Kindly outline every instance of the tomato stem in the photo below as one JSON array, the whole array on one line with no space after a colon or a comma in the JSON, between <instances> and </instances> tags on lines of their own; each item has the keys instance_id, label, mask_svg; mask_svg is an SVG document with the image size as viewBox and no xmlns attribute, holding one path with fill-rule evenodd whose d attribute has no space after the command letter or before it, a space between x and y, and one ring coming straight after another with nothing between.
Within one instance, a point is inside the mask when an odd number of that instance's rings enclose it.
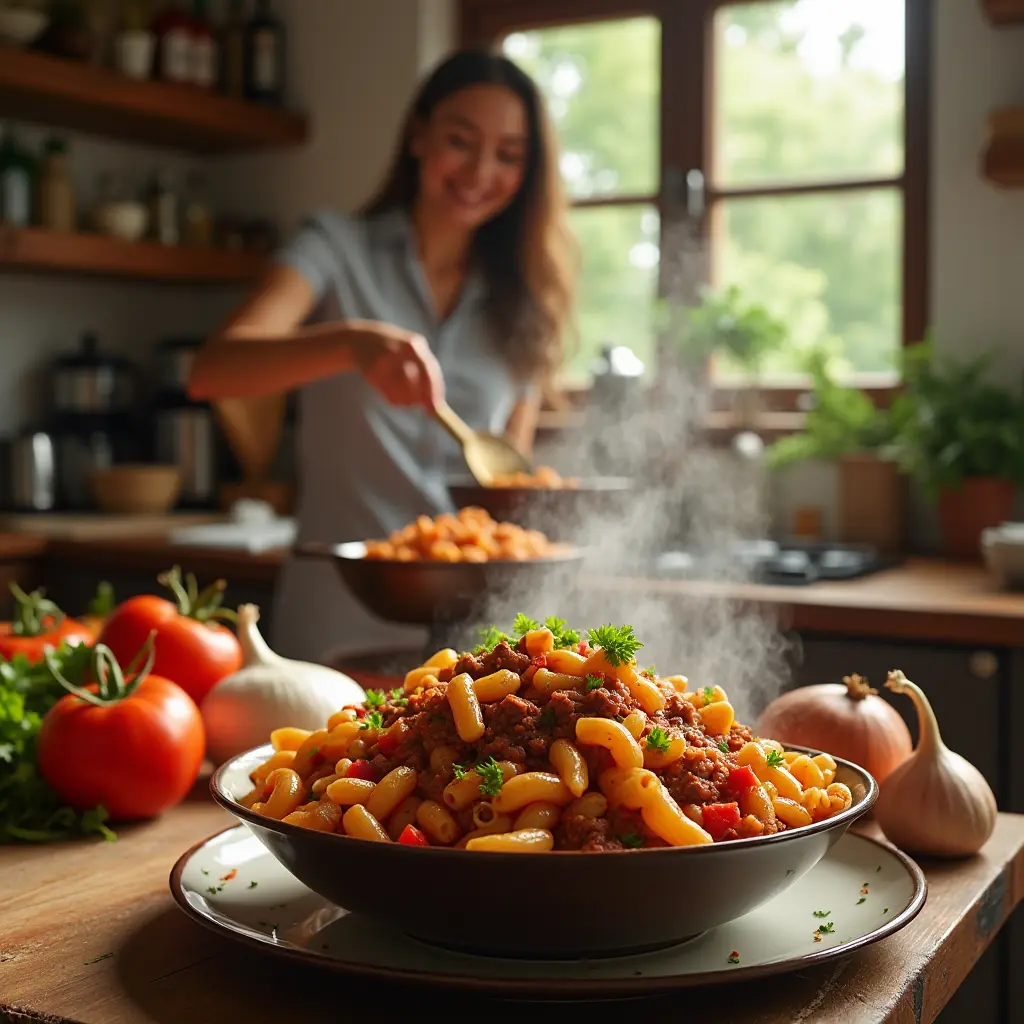
<instances>
[{"instance_id":1,"label":"tomato stem","mask_svg":"<svg viewBox=\"0 0 1024 1024\"><path fill-rule=\"evenodd\" d=\"M209 623L219 620L225 620L233 623L237 621L237 614L232 610L221 606L227 582L221 578L200 591L194 573L188 573L183 581L180 567L175 565L172 569L160 575L157 581L170 589L175 598L179 614L184 617L193 619L202 623Z\"/></svg>"},{"instance_id":2,"label":"tomato stem","mask_svg":"<svg viewBox=\"0 0 1024 1024\"><path fill-rule=\"evenodd\" d=\"M104 644L97 644L92 648L88 670L96 681L97 694L79 682L67 679L56 661L52 648L47 647L44 653L47 665L54 679L70 693L97 707L109 707L131 696L142 680L148 676L154 664L156 630L149 634L146 642L123 671L111 648ZM126 675L130 681L126 682Z\"/></svg>"},{"instance_id":3,"label":"tomato stem","mask_svg":"<svg viewBox=\"0 0 1024 1024\"><path fill-rule=\"evenodd\" d=\"M11 626L11 632L18 636L35 637L52 632L65 618L63 611L51 600L45 598L45 590L40 588L28 593L24 592L17 583L12 581L9 586L16 603L16 609Z\"/></svg>"}]
</instances>

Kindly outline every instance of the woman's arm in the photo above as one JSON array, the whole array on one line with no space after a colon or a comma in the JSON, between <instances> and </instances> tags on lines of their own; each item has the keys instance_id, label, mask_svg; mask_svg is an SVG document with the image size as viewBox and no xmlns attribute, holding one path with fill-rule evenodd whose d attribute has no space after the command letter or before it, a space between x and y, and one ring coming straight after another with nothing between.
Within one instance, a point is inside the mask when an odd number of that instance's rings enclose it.
<instances>
[{"instance_id":1,"label":"woman's arm","mask_svg":"<svg viewBox=\"0 0 1024 1024\"><path fill-rule=\"evenodd\" d=\"M302 327L315 302L314 289L298 270L285 266L274 266L198 355L191 371L189 394L199 400L259 397L280 394L341 372L358 369L387 400L398 405L422 404L431 407L443 394L443 381L434 356L421 336L389 324L360 320L347 320Z\"/></svg>"},{"instance_id":2,"label":"woman's arm","mask_svg":"<svg viewBox=\"0 0 1024 1024\"><path fill-rule=\"evenodd\" d=\"M519 400L514 407L506 428L505 434L509 441L524 455L529 457L532 453L540 411L541 398L539 390Z\"/></svg>"}]
</instances>

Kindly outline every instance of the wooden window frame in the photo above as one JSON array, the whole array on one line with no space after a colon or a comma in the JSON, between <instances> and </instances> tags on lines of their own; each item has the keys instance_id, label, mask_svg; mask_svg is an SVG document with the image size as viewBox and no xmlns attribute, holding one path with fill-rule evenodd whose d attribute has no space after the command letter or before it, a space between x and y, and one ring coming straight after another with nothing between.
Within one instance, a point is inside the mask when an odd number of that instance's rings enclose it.
<instances>
[{"instance_id":1,"label":"wooden window frame","mask_svg":"<svg viewBox=\"0 0 1024 1024\"><path fill-rule=\"evenodd\" d=\"M681 183L688 168L702 169L706 182L706 211L699 231L707 238L715 205L725 199L766 195L797 195L896 187L902 192L901 339L904 346L923 340L930 321L930 145L933 0L906 0L904 164L903 174L842 181L759 187L716 188L709 182L713 142L710 116L713 80L711 31L715 12L722 7L765 0L459 0L459 33L462 46L491 46L509 32L646 15L656 16L662 23L659 185L655 196L601 196L572 201L579 207L618 206L654 202L661 216L662 230L677 219ZM765 408L779 414L798 411L809 388L796 374L793 380L761 385ZM853 381L880 404L887 404L900 385L885 375L863 375ZM715 406L729 406L737 388L722 385L716 389ZM704 98L700 104L686 103L693 94Z\"/></svg>"}]
</instances>

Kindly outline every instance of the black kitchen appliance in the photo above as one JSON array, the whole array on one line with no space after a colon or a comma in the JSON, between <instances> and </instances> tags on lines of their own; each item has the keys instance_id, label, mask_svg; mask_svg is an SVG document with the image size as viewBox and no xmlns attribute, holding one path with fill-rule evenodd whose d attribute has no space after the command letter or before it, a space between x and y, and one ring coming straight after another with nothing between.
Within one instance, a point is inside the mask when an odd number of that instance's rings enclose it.
<instances>
[{"instance_id":1,"label":"black kitchen appliance","mask_svg":"<svg viewBox=\"0 0 1024 1024\"><path fill-rule=\"evenodd\" d=\"M97 334L86 332L81 336L79 350L56 357L49 366L50 404L54 416L85 415L89 416L127 414L136 403L138 384L137 371L134 365L125 358L101 351Z\"/></svg>"}]
</instances>

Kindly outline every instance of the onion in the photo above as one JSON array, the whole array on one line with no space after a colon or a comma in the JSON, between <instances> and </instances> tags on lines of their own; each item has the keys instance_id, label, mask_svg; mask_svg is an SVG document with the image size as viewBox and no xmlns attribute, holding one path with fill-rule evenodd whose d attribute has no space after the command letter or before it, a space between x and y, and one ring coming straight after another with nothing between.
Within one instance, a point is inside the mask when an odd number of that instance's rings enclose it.
<instances>
[{"instance_id":1,"label":"onion","mask_svg":"<svg viewBox=\"0 0 1024 1024\"><path fill-rule=\"evenodd\" d=\"M909 730L898 712L858 675L845 676L842 684L820 684L797 688L783 695L768 705L757 722L757 734L783 743L805 746L846 759L865 769L880 783L911 755L913 749Z\"/></svg>"},{"instance_id":2,"label":"onion","mask_svg":"<svg viewBox=\"0 0 1024 1024\"><path fill-rule=\"evenodd\" d=\"M243 651L243 666L235 673L220 681L205 698L201 708L207 739L207 757L217 765L236 755L265 742L274 729L289 726L310 730L322 729L328 718L347 704L363 704L366 696L364 690L351 678L329 667L286 659L271 650L257 628L259 609L250 604L238 607L238 637Z\"/></svg>"}]
</instances>

